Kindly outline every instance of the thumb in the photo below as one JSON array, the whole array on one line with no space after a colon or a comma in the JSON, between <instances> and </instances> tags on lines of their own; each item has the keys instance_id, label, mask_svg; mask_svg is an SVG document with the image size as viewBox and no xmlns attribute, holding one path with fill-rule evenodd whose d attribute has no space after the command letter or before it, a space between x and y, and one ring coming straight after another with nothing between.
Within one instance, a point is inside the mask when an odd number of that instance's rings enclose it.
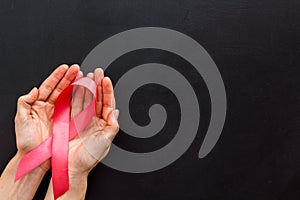
<instances>
[{"instance_id":1,"label":"thumb","mask_svg":"<svg viewBox=\"0 0 300 200\"><path fill-rule=\"evenodd\" d=\"M21 115L20 116L25 118L30 115L31 105L32 104L37 100L38 96L38 90L35 86L29 93L20 97L19 97L17 105L17 113Z\"/></svg>"}]
</instances>

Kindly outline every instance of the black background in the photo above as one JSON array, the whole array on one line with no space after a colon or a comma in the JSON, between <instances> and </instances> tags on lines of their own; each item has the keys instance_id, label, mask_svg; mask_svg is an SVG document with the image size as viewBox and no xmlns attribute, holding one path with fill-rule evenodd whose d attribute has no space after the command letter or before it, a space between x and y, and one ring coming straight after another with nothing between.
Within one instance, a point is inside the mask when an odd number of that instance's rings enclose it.
<instances>
[{"instance_id":1,"label":"black background","mask_svg":"<svg viewBox=\"0 0 300 200\"><path fill-rule=\"evenodd\" d=\"M88 185L87 199L193 199L201 200L234 199L244 200L263 199L300 199L300 118L299 114L300 20L300 0L294 0L197 0L126 1L122 0L102 1L52 1L25 1L17 0L8 1L0 0L0 60L1 64L0 83L0 171L2 171L9 160L16 153L13 118L15 114L17 98L42 82L56 66L62 63L81 63L87 54L100 42L113 35L132 28L151 26L170 28L188 35L196 40L206 49L216 63L223 78L226 89L228 104L226 123L219 141L211 153L205 159L198 159L197 155L208 124L210 114L208 93L204 82L186 61L166 52L156 50L140 51L129 53L114 62L107 72L115 82L127 70L135 65L150 62L160 62L178 69L183 66L182 72L194 88L198 96L202 113L199 132L196 139L186 153L171 165L158 171L144 174L131 174L117 171L100 164L90 173ZM115 142L124 148L136 151L147 151L161 147L171 140L175 133L179 122L179 112L178 103L175 96L163 86L149 85L138 89L132 99L131 106L133 118L140 124L147 124L146 108L155 103L167 104L168 120L162 132L147 141L137 141L120 132ZM35 199L41 199L46 190L49 173Z\"/></svg>"}]
</instances>

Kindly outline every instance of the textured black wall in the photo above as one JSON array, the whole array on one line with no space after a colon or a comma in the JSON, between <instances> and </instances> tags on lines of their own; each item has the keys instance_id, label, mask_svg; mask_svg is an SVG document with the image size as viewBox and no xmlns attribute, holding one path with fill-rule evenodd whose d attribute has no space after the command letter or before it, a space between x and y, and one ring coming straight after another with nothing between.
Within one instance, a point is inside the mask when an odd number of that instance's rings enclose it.
<instances>
[{"instance_id":1,"label":"textured black wall","mask_svg":"<svg viewBox=\"0 0 300 200\"><path fill-rule=\"evenodd\" d=\"M170 28L186 34L198 41L209 53L218 67L225 84L228 101L228 109L226 123L220 139L211 153L205 159L198 159L197 154L209 122L210 106L207 90L201 77L189 70L188 63L163 51L144 50L131 53L117 60L107 73L116 81L122 71L138 64L150 62L160 62L175 68L184 64L187 69L184 73L197 92L201 101L200 106L202 110L200 127L197 138L186 153L172 165L155 172L143 174L130 174L117 171L100 164L90 173L87 199L201 199L205 200L262 199L300 199L300 124L299 107L300 27L300 0L187 0L131 1L116 0L108 1L49 1L10 1L0 0L0 60L1 64L0 81L0 172L16 151L13 120L15 112L17 97L29 91L33 86L37 86L57 66L62 63L81 63L85 57L96 45L110 36L125 30L138 27L151 26ZM170 113L168 122L179 122L178 104L174 95L161 86L152 86L141 88L131 104L132 115L140 125L147 122L146 113L141 105L157 103L166 104ZM175 127L169 124L168 128L153 141L133 141L120 132L115 142L127 149L138 151L146 151L152 148L158 148L172 139ZM36 198L40 198L47 188L48 175ZM155 88L159 91L159 95L152 95Z\"/></svg>"}]
</instances>

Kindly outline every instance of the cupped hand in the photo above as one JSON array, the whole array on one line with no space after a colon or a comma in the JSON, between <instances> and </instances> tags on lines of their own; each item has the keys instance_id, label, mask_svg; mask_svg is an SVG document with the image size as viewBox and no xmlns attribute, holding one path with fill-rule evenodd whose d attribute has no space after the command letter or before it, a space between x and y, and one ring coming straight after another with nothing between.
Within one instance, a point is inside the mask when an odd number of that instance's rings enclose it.
<instances>
[{"instance_id":1,"label":"cupped hand","mask_svg":"<svg viewBox=\"0 0 300 200\"><path fill-rule=\"evenodd\" d=\"M33 88L30 93L20 97L17 104L17 112L15 118L15 129L18 152L18 154L22 156L24 155L38 146L52 134L52 120L54 109L55 102L59 95L76 77L79 71L79 65L72 65L70 68L66 65L62 65L53 71L53 72L41 85L37 90L37 88ZM49 160L40 166L44 170L48 170L50 167L50 162Z\"/></svg>"},{"instance_id":2,"label":"cupped hand","mask_svg":"<svg viewBox=\"0 0 300 200\"><path fill-rule=\"evenodd\" d=\"M119 125L117 120L119 112L115 107L116 104L111 80L107 77L105 77L102 69L98 68L93 73L89 73L86 77L93 79L97 85L97 95L96 112L90 124L75 138L69 143L69 172L70 178L78 175L81 176L82 174L87 175L92 168L107 155L110 146L119 129ZM77 87L73 97L71 115L72 118L78 114L91 102L93 97L91 93L82 87Z\"/></svg>"}]
</instances>

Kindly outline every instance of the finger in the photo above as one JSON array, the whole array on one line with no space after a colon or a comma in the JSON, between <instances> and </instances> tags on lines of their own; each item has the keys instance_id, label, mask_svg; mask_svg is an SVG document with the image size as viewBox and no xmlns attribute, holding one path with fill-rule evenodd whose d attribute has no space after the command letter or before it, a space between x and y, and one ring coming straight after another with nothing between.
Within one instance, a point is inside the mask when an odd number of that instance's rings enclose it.
<instances>
[{"instance_id":1,"label":"finger","mask_svg":"<svg viewBox=\"0 0 300 200\"><path fill-rule=\"evenodd\" d=\"M111 141L114 139L119 130L118 115L119 117L119 110L116 109L116 110L111 111L108 116L107 125L104 129L103 131L105 136Z\"/></svg>"},{"instance_id":2,"label":"finger","mask_svg":"<svg viewBox=\"0 0 300 200\"><path fill-rule=\"evenodd\" d=\"M81 71L79 71L75 79L75 81L76 81L83 77L83 72Z\"/></svg>"},{"instance_id":3,"label":"finger","mask_svg":"<svg viewBox=\"0 0 300 200\"><path fill-rule=\"evenodd\" d=\"M104 73L102 69L101 68L97 68L94 72L94 79L97 85L97 94L96 111L96 116L100 118L102 113L102 105L103 107L102 100L102 80L104 77Z\"/></svg>"},{"instance_id":4,"label":"finger","mask_svg":"<svg viewBox=\"0 0 300 200\"><path fill-rule=\"evenodd\" d=\"M19 97L17 105L17 115L18 115L25 120L30 119L31 105L37 100L39 93L37 88L35 86L29 93L20 97Z\"/></svg>"},{"instance_id":5,"label":"finger","mask_svg":"<svg viewBox=\"0 0 300 200\"><path fill-rule=\"evenodd\" d=\"M104 77L102 80L102 94L103 102L102 100L103 105L102 110L102 115L103 119L108 120L108 115L111 111L115 109L115 100L113 88L111 80L107 77Z\"/></svg>"},{"instance_id":6,"label":"finger","mask_svg":"<svg viewBox=\"0 0 300 200\"><path fill-rule=\"evenodd\" d=\"M76 86L75 90L74 88L73 91L72 101L71 108L72 106L71 113L71 118L73 118L81 112L83 108L84 94L84 88L80 86ZM83 74L80 70L80 73L79 71L75 80L77 80L83 77Z\"/></svg>"},{"instance_id":7,"label":"finger","mask_svg":"<svg viewBox=\"0 0 300 200\"><path fill-rule=\"evenodd\" d=\"M39 95L38 100L45 101L53 91L56 86L59 82L64 76L65 74L68 70L68 65L64 64L63 64L53 71L51 75L43 82L39 88Z\"/></svg>"},{"instance_id":8,"label":"finger","mask_svg":"<svg viewBox=\"0 0 300 200\"><path fill-rule=\"evenodd\" d=\"M84 103L82 104L84 104L84 108L85 108L89 105L93 98L93 96L91 92L89 90L85 89ZM94 80L94 73L88 73L87 76L89 78L93 80Z\"/></svg>"},{"instance_id":9,"label":"finger","mask_svg":"<svg viewBox=\"0 0 300 200\"><path fill-rule=\"evenodd\" d=\"M81 71L79 71L74 81L76 81L83 77L83 72ZM79 86L75 86L73 89L72 94L72 101L75 94L78 87Z\"/></svg>"},{"instance_id":10,"label":"finger","mask_svg":"<svg viewBox=\"0 0 300 200\"><path fill-rule=\"evenodd\" d=\"M56 100L60 94L65 88L69 86L72 81L74 81L79 71L79 66L76 64L75 64L71 66L65 74L64 76L57 85L49 97L48 96L47 102L52 103L50 104L55 104Z\"/></svg>"}]
</instances>

